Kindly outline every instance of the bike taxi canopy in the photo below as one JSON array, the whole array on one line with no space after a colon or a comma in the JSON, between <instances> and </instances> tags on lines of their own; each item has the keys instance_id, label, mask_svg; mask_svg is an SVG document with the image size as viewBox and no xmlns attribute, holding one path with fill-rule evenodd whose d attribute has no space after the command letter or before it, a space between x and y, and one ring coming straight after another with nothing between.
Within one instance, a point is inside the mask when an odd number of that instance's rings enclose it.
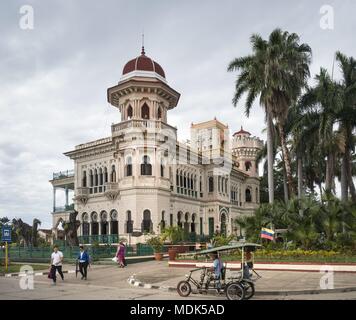
<instances>
[{"instance_id":1,"label":"bike taxi canopy","mask_svg":"<svg viewBox=\"0 0 356 320\"><path fill-rule=\"evenodd\" d=\"M259 247L263 247L261 245L253 243L249 243L245 242L247 243L239 243L232 245L226 245L218 247L216 247L195 252L196 255L201 255L213 253L218 252L233 250L238 249L246 249L250 248L253 250L254 250Z\"/></svg>"}]
</instances>

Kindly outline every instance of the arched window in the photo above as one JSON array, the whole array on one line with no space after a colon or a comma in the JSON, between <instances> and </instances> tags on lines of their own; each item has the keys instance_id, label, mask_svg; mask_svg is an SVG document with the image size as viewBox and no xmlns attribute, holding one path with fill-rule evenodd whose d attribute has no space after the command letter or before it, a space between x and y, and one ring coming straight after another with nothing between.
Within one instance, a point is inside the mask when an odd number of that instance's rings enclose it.
<instances>
[{"instance_id":1,"label":"arched window","mask_svg":"<svg viewBox=\"0 0 356 320\"><path fill-rule=\"evenodd\" d=\"M186 173L184 173L184 176L183 185L185 189L187 186L187 182Z\"/></svg>"},{"instance_id":2,"label":"arched window","mask_svg":"<svg viewBox=\"0 0 356 320\"><path fill-rule=\"evenodd\" d=\"M101 167L99 170L99 185L103 185L103 172Z\"/></svg>"},{"instance_id":3,"label":"arched window","mask_svg":"<svg viewBox=\"0 0 356 320\"><path fill-rule=\"evenodd\" d=\"M258 190L258 189L257 187L255 191L256 197L256 203L259 203Z\"/></svg>"},{"instance_id":4,"label":"arched window","mask_svg":"<svg viewBox=\"0 0 356 320\"><path fill-rule=\"evenodd\" d=\"M108 181L108 174L107 167L105 167L104 170L104 183L107 183Z\"/></svg>"},{"instance_id":5,"label":"arched window","mask_svg":"<svg viewBox=\"0 0 356 320\"><path fill-rule=\"evenodd\" d=\"M132 176L132 159L130 156L126 158L125 173L126 176Z\"/></svg>"},{"instance_id":6,"label":"arched window","mask_svg":"<svg viewBox=\"0 0 356 320\"><path fill-rule=\"evenodd\" d=\"M142 232L145 233L149 233L153 230L152 229L151 212L150 211L146 209L143 213L142 228Z\"/></svg>"},{"instance_id":7,"label":"arched window","mask_svg":"<svg viewBox=\"0 0 356 320\"><path fill-rule=\"evenodd\" d=\"M144 157L143 155L141 166L141 175L152 175L152 165L150 164L150 160L149 156L145 155Z\"/></svg>"},{"instance_id":8,"label":"arched window","mask_svg":"<svg viewBox=\"0 0 356 320\"><path fill-rule=\"evenodd\" d=\"M210 176L208 182L209 188L209 192L213 192L214 190L214 179L211 175L211 178Z\"/></svg>"},{"instance_id":9,"label":"arched window","mask_svg":"<svg viewBox=\"0 0 356 320\"><path fill-rule=\"evenodd\" d=\"M115 165L112 165L111 172L111 182L116 182L116 174Z\"/></svg>"},{"instance_id":10,"label":"arched window","mask_svg":"<svg viewBox=\"0 0 356 320\"><path fill-rule=\"evenodd\" d=\"M94 171L90 170L90 186L91 188L94 184L94 179L93 172Z\"/></svg>"},{"instance_id":11,"label":"arched window","mask_svg":"<svg viewBox=\"0 0 356 320\"><path fill-rule=\"evenodd\" d=\"M246 161L245 163L245 167L246 171L249 171L252 165L250 161Z\"/></svg>"},{"instance_id":12,"label":"arched window","mask_svg":"<svg viewBox=\"0 0 356 320\"><path fill-rule=\"evenodd\" d=\"M251 191L248 187L245 192L245 201L247 202L251 202L252 200Z\"/></svg>"},{"instance_id":13,"label":"arched window","mask_svg":"<svg viewBox=\"0 0 356 320\"><path fill-rule=\"evenodd\" d=\"M228 190L227 192L228 188L228 179L225 179L225 193L228 193Z\"/></svg>"},{"instance_id":14,"label":"arched window","mask_svg":"<svg viewBox=\"0 0 356 320\"><path fill-rule=\"evenodd\" d=\"M133 114L133 110L130 104L127 109L127 119L130 120L132 118Z\"/></svg>"},{"instance_id":15,"label":"arched window","mask_svg":"<svg viewBox=\"0 0 356 320\"><path fill-rule=\"evenodd\" d=\"M94 186L98 186L98 172L96 168L94 171Z\"/></svg>"},{"instance_id":16,"label":"arched window","mask_svg":"<svg viewBox=\"0 0 356 320\"><path fill-rule=\"evenodd\" d=\"M159 120L163 119L162 118L162 111L161 107L158 107L157 118Z\"/></svg>"},{"instance_id":17,"label":"arched window","mask_svg":"<svg viewBox=\"0 0 356 320\"><path fill-rule=\"evenodd\" d=\"M82 187L87 187L87 180L86 171L83 171L82 183Z\"/></svg>"},{"instance_id":18,"label":"arched window","mask_svg":"<svg viewBox=\"0 0 356 320\"><path fill-rule=\"evenodd\" d=\"M147 104L145 102L144 104L141 108L141 118L149 120L148 119L150 118L149 113L149 108Z\"/></svg>"}]
</instances>

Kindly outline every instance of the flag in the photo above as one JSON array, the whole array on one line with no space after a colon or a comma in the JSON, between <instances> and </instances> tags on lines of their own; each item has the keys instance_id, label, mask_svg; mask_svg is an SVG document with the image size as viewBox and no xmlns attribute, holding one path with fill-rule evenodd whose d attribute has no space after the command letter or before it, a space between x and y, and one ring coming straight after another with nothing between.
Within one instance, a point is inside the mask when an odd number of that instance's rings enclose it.
<instances>
[{"instance_id":1,"label":"flag","mask_svg":"<svg viewBox=\"0 0 356 320\"><path fill-rule=\"evenodd\" d=\"M261 233L261 238L269 239L270 240L274 240L274 231L271 229L266 228L262 228Z\"/></svg>"}]
</instances>

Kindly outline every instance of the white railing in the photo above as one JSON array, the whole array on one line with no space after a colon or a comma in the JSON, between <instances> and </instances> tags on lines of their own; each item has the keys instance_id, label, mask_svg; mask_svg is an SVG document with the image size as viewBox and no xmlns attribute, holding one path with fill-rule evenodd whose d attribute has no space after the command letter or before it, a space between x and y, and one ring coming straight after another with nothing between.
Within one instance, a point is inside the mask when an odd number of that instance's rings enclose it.
<instances>
[{"instance_id":1,"label":"white railing","mask_svg":"<svg viewBox=\"0 0 356 320\"><path fill-rule=\"evenodd\" d=\"M159 129L171 129L175 130L177 129L161 121L157 120L148 120L132 119L130 120L124 121L117 124L113 124L112 127L112 132L114 133L123 130L131 128L138 128Z\"/></svg>"},{"instance_id":2,"label":"white railing","mask_svg":"<svg viewBox=\"0 0 356 320\"><path fill-rule=\"evenodd\" d=\"M112 138L110 137L106 137L108 138L104 138L100 139L90 142L78 145L75 148L75 150L78 150L90 147L92 147L103 144L108 143L112 141Z\"/></svg>"}]
</instances>

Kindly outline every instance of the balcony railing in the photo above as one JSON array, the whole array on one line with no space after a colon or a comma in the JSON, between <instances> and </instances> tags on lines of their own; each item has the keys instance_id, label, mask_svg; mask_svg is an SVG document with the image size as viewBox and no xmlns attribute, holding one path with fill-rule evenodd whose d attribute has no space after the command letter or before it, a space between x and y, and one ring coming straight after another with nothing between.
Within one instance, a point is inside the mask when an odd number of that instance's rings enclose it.
<instances>
[{"instance_id":1,"label":"balcony railing","mask_svg":"<svg viewBox=\"0 0 356 320\"><path fill-rule=\"evenodd\" d=\"M74 170L65 170L67 171L62 171L54 173L53 174L53 180L63 179L66 178L74 177Z\"/></svg>"},{"instance_id":2,"label":"balcony railing","mask_svg":"<svg viewBox=\"0 0 356 320\"><path fill-rule=\"evenodd\" d=\"M113 182L109 182L105 184L106 190L107 191L116 191L120 188L119 187L118 183Z\"/></svg>"},{"instance_id":3,"label":"balcony railing","mask_svg":"<svg viewBox=\"0 0 356 320\"><path fill-rule=\"evenodd\" d=\"M87 187L78 187L76 190L76 195L79 196L89 196L89 188Z\"/></svg>"},{"instance_id":4,"label":"balcony railing","mask_svg":"<svg viewBox=\"0 0 356 320\"><path fill-rule=\"evenodd\" d=\"M74 204L71 204L69 205L57 207L54 208L54 212L58 212L73 211L74 209Z\"/></svg>"},{"instance_id":5,"label":"balcony railing","mask_svg":"<svg viewBox=\"0 0 356 320\"><path fill-rule=\"evenodd\" d=\"M133 120L129 120L121 122L117 124L113 124L112 127L112 132L113 134L118 132L119 131L130 128L135 128L156 129L171 129L175 130L177 129L161 121L152 120L148 120L132 119Z\"/></svg>"}]
</instances>

